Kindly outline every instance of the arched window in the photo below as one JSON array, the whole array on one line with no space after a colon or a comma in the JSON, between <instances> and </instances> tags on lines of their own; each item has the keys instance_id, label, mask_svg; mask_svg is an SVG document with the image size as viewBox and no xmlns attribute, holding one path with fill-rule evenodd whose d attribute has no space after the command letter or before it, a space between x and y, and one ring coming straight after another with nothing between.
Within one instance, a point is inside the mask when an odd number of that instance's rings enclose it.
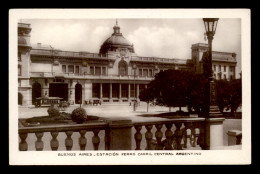
<instances>
[{"instance_id":1,"label":"arched window","mask_svg":"<svg viewBox=\"0 0 260 174\"><path fill-rule=\"evenodd\" d=\"M126 61L122 60L121 60L118 65L119 75L122 76L128 75L127 70L127 65Z\"/></svg>"},{"instance_id":2,"label":"arched window","mask_svg":"<svg viewBox=\"0 0 260 174\"><path fill-rule=\"evenodd\" d=\"M18 105L22 105L23 99L23 97L21 93L18 93Z\"/></svg>"}]
</instances>

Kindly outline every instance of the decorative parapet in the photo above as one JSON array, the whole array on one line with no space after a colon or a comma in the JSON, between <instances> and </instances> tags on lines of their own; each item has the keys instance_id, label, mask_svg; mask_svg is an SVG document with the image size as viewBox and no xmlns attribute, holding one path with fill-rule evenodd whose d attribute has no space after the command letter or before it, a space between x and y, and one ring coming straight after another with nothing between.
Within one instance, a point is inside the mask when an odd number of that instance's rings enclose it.
<instances>
[{"instance_id":1,"label":"decorative parapet","mask_svg":"<svg viewBox=\"0 0 260 174\"><path fill-rule=\"evenodd\" d=\"M65 132L66 136L65 142L66 150L72 150L73 144L72 134L80 134L80 138L78 140L80 150L85 150L87 141L85 136L86 132L93 132L92 143L95 150L99 150L99 145L100 141L103 141L105 145L105 150L172 150L211 149L222 144L223 142L223 119L188 118L177 118L173 119L159 118L131 118L133 119L116 117L117 118L101 118L97 121L82 124L46 126L36 125L32 127L25 126L23 121L19 119L19 127L18 131L20 139L19 146L20 151L28 151L28 145L26 139L28 135L33 133L37 138L35 145L35 150L43 150L44 144L48 143L50 142L43 142L42 137L46 132L50 132L51 138L50 144L51 146L51 150L59 150L59 141L57 138L60 132ZM103 140L100 139L99 133L102 129L106 132ZM142 131L143 127L146 130Z\"/></svg>"}]
</instances>

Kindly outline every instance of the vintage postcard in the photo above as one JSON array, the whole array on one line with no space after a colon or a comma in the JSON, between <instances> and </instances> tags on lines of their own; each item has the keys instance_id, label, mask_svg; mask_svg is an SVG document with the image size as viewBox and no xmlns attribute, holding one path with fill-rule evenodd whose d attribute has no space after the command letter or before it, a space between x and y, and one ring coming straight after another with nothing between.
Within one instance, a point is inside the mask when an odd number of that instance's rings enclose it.
<instances>
[{"instance_id":1,"label":"vintage postcard","mask_svg":"<svg viewBox=\"0 0 260 174\"><path fill-rule=\"evenodd\" d=\"M107 9L10 9L9 14L9 82L9 118L9 165L114 165L121 164L138 165L189 164L193 165L208 164L251 164L251 61L251 28L251 14L249 9Z\"/></svg>"}]
</instances>

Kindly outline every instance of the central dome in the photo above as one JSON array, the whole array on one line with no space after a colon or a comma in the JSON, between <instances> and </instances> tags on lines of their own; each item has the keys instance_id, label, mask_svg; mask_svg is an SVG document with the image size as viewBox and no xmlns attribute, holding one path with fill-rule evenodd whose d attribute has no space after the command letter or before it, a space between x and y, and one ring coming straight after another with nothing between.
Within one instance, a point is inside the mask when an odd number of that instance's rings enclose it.
<instances>
[{"instance_id":1,"label":"central dome","mask_svg":"<svg viewBox=\"0 0 260 174\"><path fill-rule=\"evenodd\" d=\"M105 40L106 41L102 44L99 52L101 53L99 54L106 54L108 50L109 51L115 51L119 48L125 48L129 50L129 52L130 52L134 53L134 49L132 44L125 38L123 36L121 32L120 34L120 28L116 21L116 25L112 28L114 29L114 34L113 32L112 36Z\"/></svg>"}]
</instances>

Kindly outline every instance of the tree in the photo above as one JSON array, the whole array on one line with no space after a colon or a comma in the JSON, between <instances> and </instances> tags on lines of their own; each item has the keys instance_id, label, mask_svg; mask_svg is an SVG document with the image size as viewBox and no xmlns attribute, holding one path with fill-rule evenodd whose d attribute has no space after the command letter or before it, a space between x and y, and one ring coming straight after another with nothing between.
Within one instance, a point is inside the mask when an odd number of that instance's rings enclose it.
<instances>
[{"instance_id":1,"label":"tree","mask_svg":"<svg viewBox=\"0 0 260 174\"><path fill-rule=\"evenodd\" d=\"M216 83L217 100L217 104L221 113L223 113L225 107L226 108L228 106L229 90L229 82L225 80L217 80Z\"/></svg>"},{"instance_id":2,"label":"tree","mask_svg":"<svg viewBox=\"0 0 260 174\"><path fill-rule=\"evenodd\" d=\"M195 108L198 112L202 106L203 99L204 93L203 94L205 79L202 75L196 75L192 72L177 70L168 70L159 73L155 76L155 80L154 80L148 85L152 92L153 98L155 98L157 104L162 105L169 107L179 107L180 112L182 107L188 105L188 108Z\"/></svg>"},{"instance_id":3,"label":"tree","mask_svg":"<svg viewBox=\"0 0 260 174\"><path fill-rule=\"evenodd\" d=\"M143 101L147 103L147 113L149 109L149 103L154 100L153 92L152 88L149 88L149 87L145 89L139 94L139 98L142 102Z\"/></svg>"},{"instance_id":4,"label":"tree","mask_svg":"<svg viewBox=\"0 0 260 174\"><path fill-rule=\"evenodd\" d=\"M231 115L229 116L233 116L235 112L242 102L242 86L241 79L235 79L230 81L220 80L217 81L217 101L220 111L223 112L226 107L226 110L231 110Z\"/></svg>"},{"instance_id":5,"label":"tree","mask_svg":"<svg viewBox=\"0 0 260 174\"><path fill-rule=\"evenodd\" d=\"M235 79L231 81L230 80L229 91L229 95L230 93L228 100L228 104L227 109L231 109L231 116L233 116L235 111L236 111L240 104L242 104L242 86L241 79Z\"/></svg>"}]
</instances>

